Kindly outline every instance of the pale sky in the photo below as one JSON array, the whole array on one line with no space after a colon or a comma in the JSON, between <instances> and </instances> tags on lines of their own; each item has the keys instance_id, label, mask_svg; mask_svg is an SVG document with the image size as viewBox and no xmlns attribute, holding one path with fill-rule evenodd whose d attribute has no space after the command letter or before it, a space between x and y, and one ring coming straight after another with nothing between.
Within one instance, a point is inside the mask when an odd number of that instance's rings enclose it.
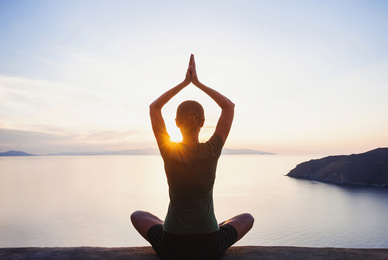
<instances>
[{"instance_id":1,"label":"pale sky","mask_svg":"<svg viewBox=\"0 0 388 260\"><path fill-rule=\"evenodd\" d=\"M229 97L236 105L235 121L225 147L254 149L281 154L299 153L310 154L346 154L363 152L388 145L388 1L337 1L278 1L274 0L262 1L77 1L34 1L2 0L0 4L0 151L17 150L39 154L156 147L148 114L148 105L165 91L181 82L184 78L190 54L195 54L199 80ZM201 140L208 139L214 130L220 111L213 101L191 84L165 106L163 111L166 123L173 137L178 130L174 127L175 111L178 104L187 99L197 100L204 105L206 120Z\"/></svg>"}]
</instances>

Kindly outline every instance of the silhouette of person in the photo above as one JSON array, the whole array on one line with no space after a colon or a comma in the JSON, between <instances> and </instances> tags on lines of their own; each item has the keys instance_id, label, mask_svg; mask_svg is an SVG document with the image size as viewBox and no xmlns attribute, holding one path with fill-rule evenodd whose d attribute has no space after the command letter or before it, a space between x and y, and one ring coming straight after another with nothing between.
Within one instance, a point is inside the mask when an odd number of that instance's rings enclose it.
<instances>
[{"instance_id":1,"label":"silhouette of person","mask_svg":"<svg viewBox=\"0 0 388 260\"><path fill-rule=\"evenodd\" d=\"M169 188L170 201L167 214L164 221L149 212L137 211L131 215L131 221L136 229L151 245L160 258L165 259L219 259L227 249L244 236L253 226L254 219L250 213L241 214L218 224L214 214L213 201L213 188L217 163L221 151L230 131L234 115L234 104L227 98L213 89L206 86L199 81L196 70L194 55L191 55L188 69L184 81L163 94L150 105L150 115L153 131L163 160ZM200 130L204 123L204 112L202 106L197 101L186 101L179 105L176 116L176 124L182 134L183 139L181 143L172 142L166 128L161 110L166 103L190 83L192 83L209 96L218 104L222 111L214 133L206 143L200 143L198 138Z\"/></svg>"}]
</instances>

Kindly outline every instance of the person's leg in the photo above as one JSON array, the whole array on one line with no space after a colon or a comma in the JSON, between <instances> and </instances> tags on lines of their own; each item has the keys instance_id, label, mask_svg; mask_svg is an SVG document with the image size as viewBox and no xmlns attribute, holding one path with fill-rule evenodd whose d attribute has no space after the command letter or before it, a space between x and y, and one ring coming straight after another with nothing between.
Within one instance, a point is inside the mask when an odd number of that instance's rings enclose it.
<instances>
[{"instance_id":1,"label":"person's leg","mask_svg":"<svg viewBox=\"0 0 388 260\"><path fill-rule=\"evenodd\" d=\"M248 213L244 213L236 216L219 224L219 226L221 226L227 224L231 225L232 226L236 229L237 233L237 238L236 242L242 238L252 227L254 222L254 219L252 215Z\"/></svg>"},{"instance_id":2,"label":"person's leg","mask_svg":"<svg viewBox=\"0 0 388 260\"><path fill-rule=\"evenodd\" d=\"M134 211L136 212L132 213L130 217L133 225L138 232L148 241L147 236L147 234L150 228L155 225L159 224L163 224L163 221L156 216L148 212L144 211Z\"/></svg>"}]
</instances>

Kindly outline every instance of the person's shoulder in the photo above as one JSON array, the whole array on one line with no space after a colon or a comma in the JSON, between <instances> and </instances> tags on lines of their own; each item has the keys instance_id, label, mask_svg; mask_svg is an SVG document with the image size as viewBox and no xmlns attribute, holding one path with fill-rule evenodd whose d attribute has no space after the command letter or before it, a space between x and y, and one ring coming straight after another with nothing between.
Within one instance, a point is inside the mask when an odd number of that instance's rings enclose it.
<instances>
[{"instance_id":1,"label":"person's shoulder","mask_svg":"<svg viewBox=\"0 0 388 260\"><path fill-rule=\"evenodd\" d=\"M219 156L220 155L224 144L222 138L217 134L213 134L213 135L208 141L204 143L204 146L207 152L213 155Z\"/></svg>"},{"instance_id":2,"label":"person's shoulder","mask_svg":"<svg viewBox=\"0 0 388 260\"><path fill-rule=\"evenodd\" d=\"M219 135L216 133L214 133L206 143L214 143L223 145L223 140L220 135Z\"/></svg>"},{"instance_id":3,"label":"person's shoulder","mask_svg":"<svg viewBox=\"0 0 388 260\"><path fill-rule=\"evenodd\" d=\"M162 157L167 157L176 154L179 149L180 144L179 143L168 140L159 145L159 150L161 154Z\"/></svg>"}]
</instances>

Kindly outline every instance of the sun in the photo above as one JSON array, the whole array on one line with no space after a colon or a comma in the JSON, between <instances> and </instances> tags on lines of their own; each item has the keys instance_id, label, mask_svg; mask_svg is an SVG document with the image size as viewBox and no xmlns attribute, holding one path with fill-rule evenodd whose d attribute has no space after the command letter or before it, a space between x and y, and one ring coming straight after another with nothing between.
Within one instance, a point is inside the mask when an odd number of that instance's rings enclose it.
<instances>
[{"instance_id":1,"label":"sun","mask_svg":"<svg viewBox=\"0 0 388 260\"><path fill-rule=\"evenodd\" d=\"M167 131L170 137L170 140L174 142L181 142L182 140L182 135L179 129L179 128L174 125L166 125Z\"/></svg>"},{"instance_id":2,"label":"sun","mask_svg":"<svg viewBox=\"0 0 388 260\"><path fill-rule=\"evenodd\" d=\"M170 136L170 140L174 142L181 142L182 140L182 136L178 128L176 129L173 130L175 131L168 131L168 132Z\"/></svg>"}]
</instances>

